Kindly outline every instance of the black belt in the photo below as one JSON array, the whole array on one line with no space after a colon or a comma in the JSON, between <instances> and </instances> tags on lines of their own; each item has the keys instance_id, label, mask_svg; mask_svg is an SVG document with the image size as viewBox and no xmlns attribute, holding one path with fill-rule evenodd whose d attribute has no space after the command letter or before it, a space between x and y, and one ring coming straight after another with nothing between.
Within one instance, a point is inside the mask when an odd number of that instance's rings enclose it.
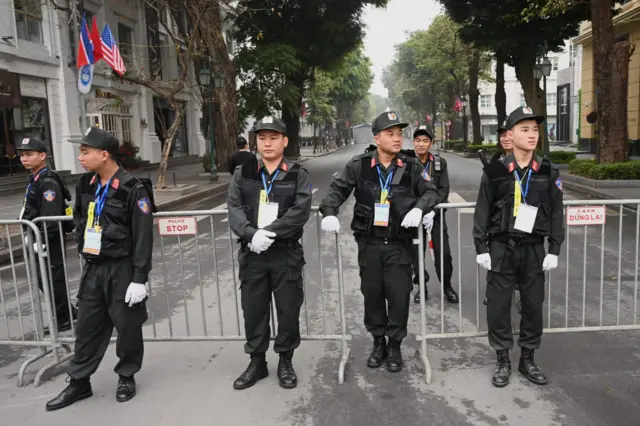
<instances>
[{"instance_id":1,"label":"black belt","mask_svg":"<svg viewBox=\"0 0 640 426\"><path fill-rule=\"evenodd\" d=\"M275 247L286 248L294 248L300 246L299 240L295 240L289 239L287 240L274 240L274 241L270 247L271 248ZM238 242L244 250L248 245L250 243L244 240L238 240Z\"/></svg>"},{"instance_id":2,"label":"black belt","mask_svg":"<svg viewBox=\"0 0 640 426\"><path fill-rule=\"evenodd\" d=\"M544 244L544 236L537 235L523 234L501 234L499 235L495 235L490 237L490 241L499 242L499 243L508 244L509 246L513 246L521 244Z\"/></svg>"}]
</instances>

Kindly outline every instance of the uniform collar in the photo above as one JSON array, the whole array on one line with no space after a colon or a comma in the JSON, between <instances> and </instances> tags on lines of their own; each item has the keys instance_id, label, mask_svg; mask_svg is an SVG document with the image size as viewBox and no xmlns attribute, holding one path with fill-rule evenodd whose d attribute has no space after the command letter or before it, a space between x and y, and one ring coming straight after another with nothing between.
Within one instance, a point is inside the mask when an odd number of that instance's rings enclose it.
<instances>
[{"instance_id":1,"label":"uniform collar","mask_svg":"<svg viewBox=\"0 0 640 426\"><path fill-rule=\"evenodd\" d=\"M282 171L284 172L288 172L290 168L290 167L286 160L283 158L279 164L277 169ZM264 170L268 172L268 171L264 165L264 164L261 159L258 163L258 172Z\"/></svg>"},{"instance_id":2,"label":"uniform collar","mask_svg":"<svg viewBox=\"0 0 640 426\"><path fill-rule=\"evenodd\" d=\"M124 173L124 169L121 168L123 167L119 167L115 174L113 176L111 180L111 187L118 190L122 177ZM91 186L95 185L98 181L98 174L96 173L95 172L90 182Z\"/></svg>"},{"instance_id":3,"label":"uniform collar","mask_svg":"<svg viewBox=\"0 0 640 426\"><path fill-rule=\"evenodd\" d=\"M405 162L401 157L400 159L398 154L392 160L390 166L404 167L405 163ZM371 159L370 166L371 168L375 167L380 164L381 165L383 164L379 163L378 154L377 150L375 150L373 155Z\"/></svg>"},{"instance_id":4,"label":"uniform collar","mask_svg":"<svg viewBox=\"0 0 640 426\"><path fill-rule=\"evenodd\" d=\"M432 153L429 152L426 158L426 162L424 163L422 163L422 160L416 155L416 157L420 162L423 166L425 166L430 163L434 161L434 157Z\"/></svg>"},{"instance_id":5,"label":"uniform collar","mask_svg":"<svg viewBox=\"0 0 640 426\"><path fill-rule=\"evenodd\" d=\"M504 157L505 164L509 165L508 166L509 172L512 172L520 168L517 162L516 162L514 154L510 153ZM542 161L540 157L534 154L527 168L530 168L534 172L538 172Z\"/></svg>"}]
</instances>

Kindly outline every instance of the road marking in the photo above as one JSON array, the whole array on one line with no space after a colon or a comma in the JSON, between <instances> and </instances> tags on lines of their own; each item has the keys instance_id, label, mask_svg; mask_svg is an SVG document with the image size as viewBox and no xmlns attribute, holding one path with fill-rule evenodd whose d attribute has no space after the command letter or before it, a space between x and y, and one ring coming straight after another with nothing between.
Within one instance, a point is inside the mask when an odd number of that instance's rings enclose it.
<instances>
[{"instance_id":1,"label":"road marking","mask_svg":"<svg viewBox=\"0 0 640 426\"><path fill-rule=\"evenodd\" d=\"M449 197L449 203L465 203L468 201L466 201L456 192L450 192ZM473 214L475 210L474 208L460 208L460 213L467 214Z\"/></svg>"}]
</instances>

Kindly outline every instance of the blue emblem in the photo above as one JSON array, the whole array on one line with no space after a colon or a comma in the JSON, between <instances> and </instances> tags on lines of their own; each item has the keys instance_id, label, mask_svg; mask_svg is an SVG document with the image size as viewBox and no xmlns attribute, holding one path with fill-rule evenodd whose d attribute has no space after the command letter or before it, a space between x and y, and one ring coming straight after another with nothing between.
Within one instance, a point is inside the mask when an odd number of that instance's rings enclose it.
<instances>
[{"instance_id":1,"label":"blue emblem","mask_svg":"<svg viewBox=\"0 0 640 426\"><path fill-rule=\"evenodd\" d=\"M557 178L555 182L555 184L560 191L563 191L563 187L562 182L560 178Z\"/></svg>"},{"instance_id":2,"label":"blue emblem","mask_svg":"<svg viewBox=\"0 0 640 426\"><path fill-rule=\"evenodd\" d=\"M48 190L43 193L43 195L44 199L49 202L53 202L55 199L56 194L55 191L49 190Z\"/></svg>"},{"instance_id":3,"label":"blue emblem","mask_svg":"<svg viewBox=\"0 0 640 426\"><path fill-rule=\"evenodd\" d=\"M427 168L425 168L422 173L422 176L425 181L430 181L431 179L426 169Z\"/></svg>"},{"instance_id":4,"label":"blue emblem","mask_svg":"<svg viewBox=\"0 0 640 426\"><path fill-rule=\"evenodd\" d=\"M147 216L150 212L150 203L147 197L145 197L137 201L137 204L140 210Z\"/></svg>"}]
</instances>

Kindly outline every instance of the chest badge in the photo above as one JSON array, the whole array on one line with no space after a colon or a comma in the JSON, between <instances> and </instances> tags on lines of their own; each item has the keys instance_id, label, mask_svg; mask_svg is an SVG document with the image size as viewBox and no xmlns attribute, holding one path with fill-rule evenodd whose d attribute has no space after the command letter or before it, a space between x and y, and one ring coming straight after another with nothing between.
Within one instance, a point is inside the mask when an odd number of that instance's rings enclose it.
<instances>
[{"instance_id":1,"label":"chest badge","mask_svg":"<svg viewBox=\"0 0 640 426\"><path fill-rule=\"evenodd\" d=\"M55 191L49 190L48 190L44 192L43 196L45 200L49 202L53 202L55 199L56 195Z\"/></svg>"}]
</instances>

